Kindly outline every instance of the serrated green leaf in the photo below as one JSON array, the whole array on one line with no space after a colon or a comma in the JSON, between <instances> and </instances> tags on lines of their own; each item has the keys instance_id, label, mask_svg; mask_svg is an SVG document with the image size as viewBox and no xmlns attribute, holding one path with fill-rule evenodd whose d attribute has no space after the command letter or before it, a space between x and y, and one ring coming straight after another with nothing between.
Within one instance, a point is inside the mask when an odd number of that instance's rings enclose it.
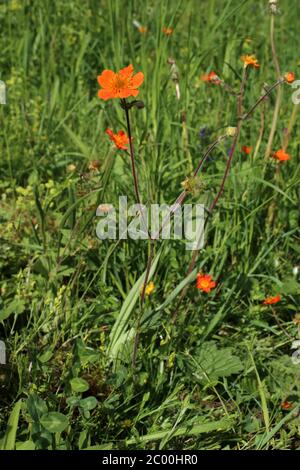
<instances>
[{"instance_id":1,"label":"serrated green leaf","mask_svg":"<svg viewBox=\"0 0 300 470\"><path fill-rule=\"evenodd\" d=\"M199 353L195 357L191 358L190 365L194 371L194 376L203 383L213 382L222 377L226 377L238 373L243 369L243 365L241 361L237 356L233 355L231 348L226 348L218 349L214 342L206 342L201 345Z\"/></svg>"}]
</instances>

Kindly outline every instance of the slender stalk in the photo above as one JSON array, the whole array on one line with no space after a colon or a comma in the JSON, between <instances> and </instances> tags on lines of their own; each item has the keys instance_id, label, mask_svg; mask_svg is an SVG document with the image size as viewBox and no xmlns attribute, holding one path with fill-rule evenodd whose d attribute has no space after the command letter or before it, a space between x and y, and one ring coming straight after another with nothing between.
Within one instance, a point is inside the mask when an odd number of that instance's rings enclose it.
<instances>
[{"instance_id":1,"label":"slender stalk","mask_svg":"<svg viewBox=\"0 0 300 470\"><path fill-rule=\"evenodd\" d=\"M217 193L209 209L209 215L211 215L219 200L224 191L225 183L228 177L232 162L232 161L238 141L242 125L244 118L242 115L242 107L245 88L246 83L247 79L247 68L244 69L240 90L237 96L237 115L238 119L236 131L233 142L231 147L226 165L221 184ZM176 321L180 305L187 291L188 287L184 288L181 294L175 310L172 317L172 323L174 324ZM188 268L187 276L193 271L198 255L199 251L195 250Z\"/></svg>"},{"instance_id":2,"label":"slender stalk","mask_svg":"<svg viewBox=\"0 0 300 470\"><path fill-rule=\"evenodd\" d=\"M193 165L190 151L189 150L189 143L187 126L186 121L186 112L182 112L181 118L182 126L182 139L183 151L186 156L186 158L190 168L190 171L192 171L193 167Z\"/></svg>"},{"instance_id":3,"label":"slender stalk","mask_svg":"<svg viewBox=\"0 0 300 470\"><path fill-rule=\"evenodd\" d=\"M182 204L189 193L188 191L183 191L176 200L171 207L171 209L163 221L161 227L152 237L152 239L156 239L161 233L163 229L168 222L170 218ZM193 174L193 177L196 177L199 173L202 168L203 165L209 156L212 151L226 136L227 135L223 135L219 137L209 146L209 147L206 152L201 158L196 169Z\"/></svg>"},{"instance_id":4,"label":"slender stalk","mask_svg":"<svg viewBox=\"0 0 300 470\"><path fill-rule=\"evenodd\" d=\"M247 70L245 67L239 93L234 93L237 97L237 110L238 122L235 136L230 151L225 170L219 190L209 209L210 216L224 190L225 185L231 166L232 161L241 130L242 122L248 118L265 98L278 86L285 81L281 78L267 90L265 94L261 96L245 115L242 114L242 106L245 87L247 79ZM153 241L158 238L169 219L182 204L189 193L187 191L183 191L176 200L172 206L170 211L164 219L160 228L153 236L149 234L150 242L150 248L147 263L145 277L143 284L141 296L141 306L143 306L145 299L145 293L149 278L154 252L154 246ZM227 135L222 135L215 140L207 150L205 154L201 158L193 174L194 178L198 175L203 165L210 154L214 149ZM140 322L141 316L139 316L137 324L132 360L133 367L135 367L139 341L140 335ZM126 116L128 132L128 136L130 139L130 153L132 164L132 170L135 175L134 153L131 138L131 133L129 117L129 113L125 103ZM193 270L197 259L198 251L194 251L191 262L189 266L187 276ZM179 306L186 292L184 288L176 309L171 322L175 323ZM140 201L138 190L137 175L134 179L135 183L136 193L138 201Z\"/></svg>"},{"instance_id":5,"label":"slender stalk","mask_svg":"<svg viewBox=\"0 0 300 470\"><path fill-rule=\"evenodd\" d=\"M211 214L217 204L219 199L223 193L225 184L231 167L232 161L241 130L242 122L242 105L245 85L247 78L247 70L245 67L241 87L240 92L237 99L237 110L238 120L236 132L233 141L232 145L230 149L229 155L226 166L219 190L212 203L209 209L209 213Z\"/></svg>"},{"instance_id":6,"label":"slender stalk","mask_svg":"<svg viewBox=\"0 0 300 470\"><path fill-rule=\"evenodd\" d=\"M146 228L147 226L141 206L141 199L139 191L138 178L135 162L134 146L133 146L131 130L130 117L129 112L130 108L127 103L125 98L121 100L121 105L125 112L128 136L129 140L129 155L130 153L132 171L136 201L140 207L141 215ZM148 235L150 242L150 250L148 258L146 271L141 294L141 307L143 307L145 300L145 296L146 288L148 281L153 257L154 249L153 243L151 239L151 235L148 229ZM140 322L142 314L140 313L137 319L136 334L135 334L133 351L132 360L132 365L134 369L135 367L137 354L140 334Z\"/></svg>"},{"instance_id":7,"label":"slender stalk","mask_svg":"<svg viewBox=\"0 0 300 470\"><path fill-rule=\"evenodd\" d=\"M281 88L277 90L277 94L275 106L270 133L265 154L265 158L268 158L270 155L272 150L272 146L276 130L280 109L282 98L282 90ZM272 53L273 60L275 67L278 81L281 76L279 63L276 51L274 36L274 31L275 15L271 13L270 32L270 38Z\"/></svg>"},{"instance_id":8,"label":"slender stalk","mask_svg":"<svg viewBox=\"0 0 300 470\"><path fill-rule=\"evenodd\" d=\"M262 142L265 126L265 105L264 105L261 111L260 127L259 134L255 148L254 155L253 153L252 161L254 161L255 160Z\"/></svg>"},{"instance_id":9,"label":"slender stalk","mask_svg":"<svg viewBox=\"0 0 300 470\"><path fill-rule=\"evenodd\" d=\"M141 296L141 306L143 306L145 299L145 293L149 278L154 252L154 241L158 238L167 222L171 219L170 218L181 205L189 193L187 191L183 191L176 200L172 207L170 211L164 219L160 228L150 239L150 247L148 259L146 269L145 278L143 284ZM227 135L222 135L215 140L209 147L205 153L201 158L193 174L194 178L198 175L203 165L213 150ZM140 326L141 314L137 321L136 334L134 340L134 345L132 359L132 367L135 368L138 349L140 334Z\"/></svg>"},{"instance_id":10,"label":"slender stalk","mask_svg":"<svg viewBox=\"0 0 300 470\"><path fill-rule=\"evenodd\" d=\"M121 100L122 109L124 109L126 117L127 130L129 141L129 147L130 151L129 152L131 160L132 172L134 184L135 197L137 202L140 207L140 211L143 222L145 229L147 229L148 237L151 238L150 232L148 228L147 221L145 220L144 213L141 206L142 206L140 194L139 192L138 177L136 169L134 148L132 140L131 128L129 111L130 107L127 103L125 98Z\"/></svg>"},{"instance_id":11,"label":"slender stalk","mask_svg":"<svg viewBox=\"0 0 300 470\"><path fill-rule=\"evenodd\" d=\"M222 84L222 88L223 86L224 90L231 94L236 96L237 94L237 92L229 85L223 81Z\"/></svg>"},{"instance_id":12,"label":"slender stalk","mask_svg":"<svg viewBox=\"0 0 300 470\"><path fill-rule=\"evenodd\" d=\"M134 146L133 146L131 130L130 120L129 113L129 108L127 104L126 99L122 99L121 102L123 110L124 108L126 118L127 130L129 141L130 155L132 168L132 172L134 183L134 188L135 192L136 200L139 205L141 205L141 200L139 190L138 179L135 162Z\"/></svg>"},{"instance_id":13,"label":"slender stalk","mask_svg":"<svg viewBox=\"0 0 300 470\"><path fill-rule=\"evenodd\" d=\"M288 333L287 332L282 326L282 325L279 320L275 310L272 306L271 308L272 314L274 318L277 325L282 332L291 340L294 338Z\"/></svg>"},{"instance_id":14,"label":"slender stalk","mask_svg":"<svg viewBox=\"0 0 300 470\"><path fill-rule=\"evenodd\" d=\"M281 84L284 83L284 79L281 77L278 81L273 84L266 92L266 93L262 95L250 109L247 113L242 116L242 119L245 120L251 115L261 102L276 88Z\"/></svg>"},{"instance_id":15,"label":"slender stalk","mask_svg":"<svg viewBox=\"0 0 300 470\"><path fill-rule=\"evenodd\" d=\"M266 159L270 156L272 149L273 142L276 130L281 104L282 96L282 88L278 89L276 101L275 106L272 123L266 151L265 156Z\"/></svg>"}]
</instances>

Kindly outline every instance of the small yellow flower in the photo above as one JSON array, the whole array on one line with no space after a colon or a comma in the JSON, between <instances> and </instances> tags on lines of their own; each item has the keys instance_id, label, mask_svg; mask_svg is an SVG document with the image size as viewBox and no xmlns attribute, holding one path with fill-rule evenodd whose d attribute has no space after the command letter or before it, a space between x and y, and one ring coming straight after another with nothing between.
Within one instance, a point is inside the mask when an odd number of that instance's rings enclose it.
<instances>
[{"instance_id":1,"label":"small yellow flower","mask_svg":"<svg viewBox=\"0 0 300 470\"><path fill-rule=\"evenodd\" d=\"M145 295L148 296L152 293L155 287L154 283L151 280L147 285L145 291Z\"/></svg>"}]
</instances>

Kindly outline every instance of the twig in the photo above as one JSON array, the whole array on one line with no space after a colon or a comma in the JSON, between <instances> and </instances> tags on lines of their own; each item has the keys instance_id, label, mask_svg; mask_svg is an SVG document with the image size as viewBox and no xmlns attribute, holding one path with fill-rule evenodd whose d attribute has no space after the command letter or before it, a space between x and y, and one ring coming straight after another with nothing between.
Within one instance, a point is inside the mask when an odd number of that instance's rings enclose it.
<instances>
[{"instance_id":1,"label":"twig","mask_svg":"<svg viewBox=\"0 0 300 470\"><path fill-rule=\"evenodd\" d=\"M255 148L253 156L253 161L255 160L258 153L259 149L260 148L264 132L265 126L265 105L264 103L260 116L260 125L259 134Z\"/></svg>"}]
</instances>

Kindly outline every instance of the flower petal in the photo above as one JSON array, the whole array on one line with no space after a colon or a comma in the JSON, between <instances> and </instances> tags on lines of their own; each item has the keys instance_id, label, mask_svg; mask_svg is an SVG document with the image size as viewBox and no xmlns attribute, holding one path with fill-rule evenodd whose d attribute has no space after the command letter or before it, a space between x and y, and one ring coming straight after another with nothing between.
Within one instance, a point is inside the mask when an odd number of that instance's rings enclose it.
<instances>
[{"instance_id":1,"label":"flower petal","mask_svg":"<svg viewBox=\"0 0 300 470\"><path fill-rule=\"evenodd\" d=\"M133 66L131 63L130 65L120 70L119 73L120 74L124 76L131 76L133 73Z\"/></svg>"},{"instance_id":2,"label":"flower petal","mask_svg":"<svg viewBox=\"0 0 300 470\"><path fill-rule=\"evenodd\" d=\"M135 88L139 87L143 82L144 80L144 74L141 72L139 72L133 76L132 79L132 87Z\"/></svg>"},{"instance_id":3,"label":"flower petal","mask_svg":"<svg viewBox=\"0 0 300 470\"><path fill-rule=\"evenodd\" d=\"M114 133L113 135L113 131L109 128L107 128L105 132L108 136L109 134L109 136L112 140Z\"/></svg>"},{"instance_id":4,"label":"flower petal","mask_svg":"<svg viewBox=\"0 0 300 470\"><path fill-rule=\"evenodd\" d=\"M104 70L101 75L97 77L97 78L99 85L103 87L104 88L110 88L111 86L112 80L114 79L115 75L115 74L113 71L109 70Z\"/></svg>"},{"instance_id":5,"label":"flower petal","mask_svg":"<svg viewBox=\"0 0 300 470\"><path fill-rule=\"evenodd\" d=\"M98 91L98 97L102 99L107 100L115 97L114 93L111 90L107 89L102 89Z\"/></svg>"},{"instance_id":6,"label":"flower petal","mask_svg":"<svg viewBox=\"0 0 300 470\"><path fill-rule=\"evenodd\" d=\"M124 88L119 90L118 95L119 98L126 98L130 96L136 96L138 94L138 90L136 90L128 88ZM137 92L135 95L134 92Z\"/></svg>"},{"instance_id":7,"label":"flower petal","mask_svg":"<svg viewBox=\"0 0 300 470\"><path fill-rule=\"evenodd\" d=\"M131 89L131 96L136 97L138 95L139 91L138 89Z\"/></svg>"}]
</instances>

